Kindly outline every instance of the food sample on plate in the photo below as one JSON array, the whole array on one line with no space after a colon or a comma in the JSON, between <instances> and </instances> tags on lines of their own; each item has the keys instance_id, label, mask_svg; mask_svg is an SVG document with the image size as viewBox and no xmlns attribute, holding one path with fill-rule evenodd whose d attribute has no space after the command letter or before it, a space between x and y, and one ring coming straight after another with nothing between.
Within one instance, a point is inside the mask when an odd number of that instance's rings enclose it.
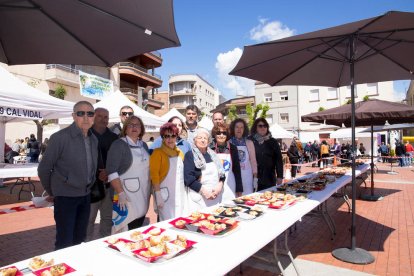
<instances>
[{"instance_id":1,"label":"food sample on plate","mask_svg":"<svg viewBox=\"0 0 414 276\"><path fill-rule=\"evenodd\" d=\"M130 234L130 238L135 241L137 241L141 240L145 238L142 232L138 231L135 231Z\"/></svg>"},{"instance_id":2,"label":"food sample on plate","mask_svg":"<svg viewBox=\"0 0 414 276\"><path fill-rule=\"evenodd\" d=\"M177 235L177 239L172 242L174 244L182 247L187 248L187 238L185 236L181 235Z\"/></svg>"},{"instance_id":3,"label":"food sample on plate","mask_svg":"<svg viewBox=\"0 0 414 276\"><path fill-rule=\"evenodd\" d=\"M10 267L6 268L0 269L0 276L13 276L18 275L17 273L20 271L15 267ZM23 275L21 274L19 274L19 275Z\"/></svg>"},{"instance_id":4,"label":"food sample on plate","mask_svg":"<svg viewBox=\"0 0 414 276\"><path fill-rule=\"evenodd\" d=\"M153 236L157 236L161 234L161 232L162 232L160 228L154 228L152 229L147 233Z\"/></svg>"},{"instance_id":5,"label":"food sample on plate","mask_svg":"<svg viewBox=\"0 0 414 276\"><path fill-rule=\"evenodd\" d=\"M258 206L254 206L249 210L259 212L263 212L263 208L262 208Z\"/></svg>"},{"instance_id":6,"label":"food sample on plate","mask_svg":"<svg viewBox=\"0 0 414 276\"><path fill-rule=\"evenodd\" d=\"M215 209L212 211L213 216L214 215L219 215L227 209L223 207L219 207Z\"/></svg>"},{"instance_id":7,"label":"food sample on plate","mask_svg":"<svg viewBox=\"0 0 414 276\"><path fill-rule=\"evenodd\" d=\"M67 271L67 267L66 265L62 263L62 264L55 265L45 269L45 270L42 271L40 275L43 276L55 276L64 275Z\"/></svg>"},{"instance_id":8,"label":"food sample on plate","mask_svg":"<svg viewBox=\"0 0 414 276\"><path fill-rule=\"evenodd\" d=\"M189 219L196 220L203 219L205 218L204 214L201 213L197 211L195 212L194 212L190 215Z\"/></svg>"},{"instance_id":9,"label":"food sample on plate","mask_svg":"<svg viewBox=\"0 0 414 276\"><path fill-rule=\"evenodd\" d=\"M32 270L38 270L45 267L50 266L54 264L54 259L49 259L51 260L47 261L43 259L39 256L35 256L37 257L32 258L29 263L28 267Z\"/></svg>"}]
</instances>

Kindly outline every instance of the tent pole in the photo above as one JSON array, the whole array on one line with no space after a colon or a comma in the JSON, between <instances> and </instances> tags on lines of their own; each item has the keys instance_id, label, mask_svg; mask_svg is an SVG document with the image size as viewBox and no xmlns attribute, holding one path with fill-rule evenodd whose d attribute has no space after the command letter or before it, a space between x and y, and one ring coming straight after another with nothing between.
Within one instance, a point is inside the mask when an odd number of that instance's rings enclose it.
<instances>
[{"instance_id":1,"label":"tent pole","mask_svg":"<svg viewBox=\"0 0 414 276\"><path fill-rule=\"evenodd\" d=\"M374 127L372 123L371 125L371 161L370 165L371 175L371 190L370 194L366 195L362 195L361 198L363 200L372 201L376 201L381 200L384 198L383 197L378 195L374 195L374 169L375 167L373 153L374 155L374 139L373 135L374 131Z\"/></svg>"},{"instance_id":2,"label":"tent pole","mask_svg":"<svg viewBox=\"0 0 414 276\"><path fill-rule=\"evenodd\" d=\"M335 249L332 253L333 256L342 261L357 264L368 264L374 262L375 258L367 251L360 248L356 248L356 188L355 165L355 156L356 152L355 135L355 94L354 87L355 89L354 76L354 64L355 60L354 41L356 34L352 34L349 39L349 61L350 69L351 91L351 127L352 151L351 155L352 161L352 214L351 237L351 248L341 248Z\"/></svg>"}]
</instances>

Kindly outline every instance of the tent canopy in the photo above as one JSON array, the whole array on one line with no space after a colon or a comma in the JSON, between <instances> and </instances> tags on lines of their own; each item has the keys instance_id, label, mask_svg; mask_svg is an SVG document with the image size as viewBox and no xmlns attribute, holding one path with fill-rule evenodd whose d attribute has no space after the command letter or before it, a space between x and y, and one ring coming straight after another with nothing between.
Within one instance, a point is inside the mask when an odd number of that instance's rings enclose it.
<instances>
[{"instance_id":1,"label":"tent canopy","mask_svg":"<svg viewBox=\"0 0 414 276\"><path fill-rule=\"evenodd\" d=\"M0 115L3 121L2 122L43 119L53 119L71 116L74 103L56 98L44 93L20 80L9 72L4 68L0 66L0 78L1 82L0 87Z\"/></svg>"},{"instance_id":2,"label":"tent canopy","mask_svg":"<svg viewBox=\"0 0 414 276\"><path fill-rule=\"evenodd\" d=\"M352 135L352 129L350 128L342 128L335 131L330 134L330 138L343 139L347 138L351 139ZM371 137L371 134L369 133L364 132L365 128L355 128L355 137L358 138L367 137Z\"/></svg>"},{"instance_id":3,"label":"tent canopy","mask_svg":"<svg viewBox=\"0 0 414 276\"><path fill-rule=\"evenodd\" d=\"M270 126L269 130L271 133L273 138L281 138L279 139L288 138L293 138L294 136L294 134L292 132L288 131L279 125L280 124L275 123Z\"/></svg>"},{"instance_id":4,"label":"tent canopy","mask_svg":"<svg viewBox=\"0 0 414 276\"><path fill-rule=\"evenodd\" d=\"M174 108L170 110L165 114L161 116L161 119L168 121L171 118L175 116L179 117L184 123L186 120L185 116L180 113L177 109Z\"/></svg>"},{"instance_id":5,"label":"tent canopy","mask_svg":"<svg viewBox=\"0 0 414 276\"><path fill-rule=\"evenodd\" d=\"M205 116L198 122L198 126L206 129L210 131L211 131L214 125L211 119L206 116Z\"/></svg>"}]
</instances>

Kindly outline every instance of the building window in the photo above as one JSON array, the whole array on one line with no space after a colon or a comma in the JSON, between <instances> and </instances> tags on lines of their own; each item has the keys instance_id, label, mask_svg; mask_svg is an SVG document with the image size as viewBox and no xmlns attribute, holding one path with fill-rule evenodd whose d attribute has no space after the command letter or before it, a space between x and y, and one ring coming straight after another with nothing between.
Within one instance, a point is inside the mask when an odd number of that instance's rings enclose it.
<instances>
[{"instance_id":1,"label":"building window","mask_svg":"<svg viewBox=\"0 0 414 276\"><path fill-rule=\"evenodd\" d=\"M283 123L289 123L289 114L287 113L280 113L280 122Z\"/></svg>"},{"instance_id":2,"label":"building window","mask_svg":"<svg viewBox=\"0 0 414 276\"><path fill-rule=\"evenodd\" d=\"M280 96L280 100L283 101L287 101L288 99L288 91L283 91L279 92Z\"/></svg>"},{"instance_id":3,"label":"building window","mask_svg":"<svg viewBox=\"0 0 414 276\"><path fill-rule=\"evenodd\" d=\"M346 98L351 98L351 88L352 87L348 86L346 88ZM357 87L355 84L354 89L355 98L359 97L357 95Z\"/></svg>"},{"instance_id":4,"label":"building window","mask_svg":"<svg viewBox=\"0 0 414 276\"><path fill-rule=\"evenodd\" d=\"M272 93L265 93L264 96L264 102L272 102Z\"/></svg>"},{"instance_id":5,"label":"building window","mask_svg":"<svg viewBox=\"0 0 414 276\"><path fill-rule=\"evenodd\" d=\"M378 95L378 84L376 83L368 83L367 86L367 95Z\"/></svg>"},{"instance_id":6,"label":"building window","mask_svg":"<svg viewBox=\"0 0 414 276\"><path fill-rule=\"evenodd\" d=\"M240 108L239 111L239 115L246 115L247 113L246 112L246 108Z\"/></svg>"},{"instance_id":7,"label":"building window","mask_svg":"<svg viewBox=\"0 0 414 276\"><path fill-rule=\"evenodd\" d=\"M338 99L338 95L337 88L328 88L327 99L329 100Z\"/></svg>"},{"instance_id":8,"label":"building window","mask_svg":"<svg viewBox=\"0 0 414 276\"><path fill-rule=\"evenodd\" d=\"M314 90L310 90L310 100L311 102L318 101L319 101L319 89L312 89Z\"/></svg>"}]
</instances>

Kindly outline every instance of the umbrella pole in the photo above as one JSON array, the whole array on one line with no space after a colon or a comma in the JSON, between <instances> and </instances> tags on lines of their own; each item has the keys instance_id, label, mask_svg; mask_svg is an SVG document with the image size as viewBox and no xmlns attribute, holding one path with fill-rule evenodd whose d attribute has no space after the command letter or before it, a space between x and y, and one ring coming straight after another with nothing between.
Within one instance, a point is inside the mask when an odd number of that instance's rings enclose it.
<instances>
[{"instance_id":1,"label":"umbrella pole","mask_svg":"<svg viewBox=\"0 0 414 276\"><path fill-rule=\"evenodd\" d=\"M374 262L375 258L367 251L360 248L356 248L356 188L355 165L355 155L356 151L355 136L355 94L354 87L355 89L354 78L354 36L351 34L349 43L350 51L349 63L350 65L351 89L351 111L352 153L351 152L352 160L352 214L351 237L351 248L340 248L336 249L331 253L334 257L342 261L355 264L368 264Z\"/></svg>"},{"instance_id":2,"label":"umbrella pole","mask_svg":"<svg viewBox=\"0 0 414 276\"><path fill-rule=\"evenodd\" d=\"M362 200L371 201L376 201L381 200L384 198L382 196L378 195L374 195L374 166L375 168L373 153L374 155L374 149L373 124L371 124L371 162L370 166L371 170L371 193L368 195L362 195L361 198Z\"/></svg>"}]
</instances>

